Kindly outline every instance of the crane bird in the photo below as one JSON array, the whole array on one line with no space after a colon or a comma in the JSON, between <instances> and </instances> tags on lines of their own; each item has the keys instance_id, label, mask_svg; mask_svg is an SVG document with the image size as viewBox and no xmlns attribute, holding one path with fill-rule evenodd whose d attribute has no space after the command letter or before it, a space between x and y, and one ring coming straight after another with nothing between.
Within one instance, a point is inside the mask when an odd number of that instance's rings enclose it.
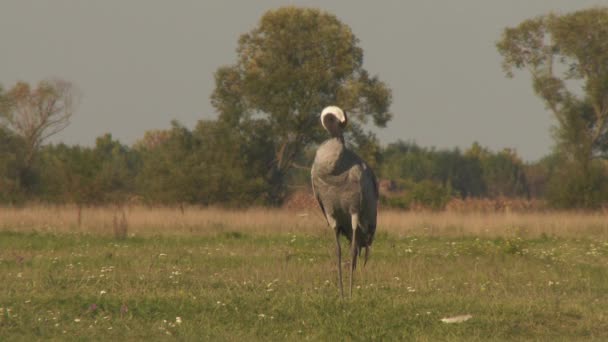
<instances>
[{"instance_id":1,"label":"crane bird","mask_svg":"<svg viewBox=\"0 0 608 342\"><path fill-rule=\"evenodd\" d=\"M369 248L371 246L376 228L377 216L378 187L376 178L371 168L355 153L346 147L343 135L343 131L348 121L346 113L337 106L328 106L321 112L321 123L332 137L322 143L317 150L311 172L311 180L314 195L329 225L334 231L335 235L339 285L341 298L343 295L343 288L341 258L340 235L345 236L351 243L351 257L349 295L352 296L353 274L361 248L365 248L364 266L367 263Z\"/></svg>"}]
</instances>

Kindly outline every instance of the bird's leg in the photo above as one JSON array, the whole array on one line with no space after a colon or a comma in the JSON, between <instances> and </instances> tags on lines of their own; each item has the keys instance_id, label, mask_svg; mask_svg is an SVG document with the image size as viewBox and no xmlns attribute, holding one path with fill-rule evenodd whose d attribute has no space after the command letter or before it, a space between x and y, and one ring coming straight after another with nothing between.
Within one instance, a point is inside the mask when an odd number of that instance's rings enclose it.
<instances>
[{"instance_id":1,"label":"bird's leg","mask_svg":"<svg viewBox=\"0 0 608 342\"><path fill-rule=\"evenodd\" d=\"M368 246L365 247L364 263L364 267L365 267L368 260L369 250L370 247Z\"/></svg>"},{"instance_id":2,"label":"bird's leg","mask_svg":"<svg viewBox=\"0 0 608 342\"><path fill-rule=\"evenodd\" d=\"M336 246L337 264L338 272L338 277L340 292L341 298L343 298L343 286L342 275L341 254L341 248L339 239L340 235L338 226L333 230L335 230Z\"/></svg>"},{"instance_id":3,"label":"bird's leg","mask_svg":"<svg viewBox=\"0 0 608 342\"><path fill-rule=\"evenodd\" d=\"M350 293L351 298L352 296L352 290L354 270L356 268L356 264L358 252L357 236L357 232L359 224L359 219L358 214L352 214L351 218L352 228L351 254L351 258L350 281L350 287L349 289Z\"/></svg>"}]
</instances>

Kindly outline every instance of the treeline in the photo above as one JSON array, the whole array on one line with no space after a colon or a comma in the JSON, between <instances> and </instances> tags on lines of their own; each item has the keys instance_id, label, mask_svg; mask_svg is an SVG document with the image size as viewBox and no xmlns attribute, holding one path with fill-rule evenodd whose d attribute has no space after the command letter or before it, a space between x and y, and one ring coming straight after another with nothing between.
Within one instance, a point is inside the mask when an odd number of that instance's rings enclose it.
<instances>
[{"instance_id":1,"label":"treeline","mask_svg":"<svg viewBox=\"0 0 608 342\"><path fill-rule=\"evenodd\" d=\"M201 121L193 131L174 122L170 130L147 132L143 138L130 148L108 134L98 137L94 147L70 146L63 144L50 144L40 148L31 164L26 163L23 138L0 126L0 201L6 204L16 204L31 201L93 205L133 201L158 204L202 204L240 205L269 204L274 201L269 196L271 189L265 175L273 156L258 151L265 151L262 142L266 137L262 136L255 142L251 142L257 137L245 137L216 122Z\"/></svg>"},{"instance_id":2,"label":"treeline","mask_svg":"<svg viewBox=\"0 0 608 342\"><path fill-rule=\"evenodd\" d=\"M309 170L305 167L311 164L314 153L314 146L309 149L299 161L302 166L292 169L282 180L272 176L272 164L275 158L272 139L253 127L237 129L219 121L201 121L191 130L173 121L171 129L148 132L132 146L125 145L108 134L98 137L94 147L72 146L61 144L51 144L41 147L30 165L26 167L24 139L4 128L0 128L0 201L4 204L19 204L28 202L71 203L93 205L135 202L149 204L175 205L188 204L233 206L280 205L293 191L309 190ZM373 163L381 181L384 204L406 209L414 205L440 209L452 198L543 198L558 206L571 206L563 198L566 190L556 157L548 157L536 163L525 163L510 149L494 152L476 143L466 150L439 150L421 147L413 143L399 141L384 147L361 147L358 151ZM602 193L598 202L608 197L608 193ZM276 192L275 188L284 188L283 192Z\"/></svg>"},{"instance_id":3,"label":"treeline","mask_svg":"<svg viewBox=\"0 0 608 342\"><path fill-rule=\"evenodd\" d=\"M508 149L495 153L475 143L467 150L463 152L457 149L451 150L439 150L423 148L411 143L398 142L389 145L383 150L382 157L383 161L380 170L382 177L390 182L382 184L402 195L386 198L387 204L406 208L412 205L420 205L438 209L443 207L452 197L465 198L495 198L499 197L522 198L529 198L531 191L525 175L526 166L513 150Z\"/></svg>"}]
</instances>

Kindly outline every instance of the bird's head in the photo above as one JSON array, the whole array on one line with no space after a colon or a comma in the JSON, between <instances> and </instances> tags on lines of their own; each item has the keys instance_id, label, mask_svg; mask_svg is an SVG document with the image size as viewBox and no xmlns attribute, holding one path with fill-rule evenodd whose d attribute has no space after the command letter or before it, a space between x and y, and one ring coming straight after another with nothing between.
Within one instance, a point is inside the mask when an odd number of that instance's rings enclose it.
<instances>
[{"instance_id":1,"label":"bird's head","mask_svg":"<svg viewBox=\"0 0 608 342\"><path fill-rule=\"evenodd\" d=\"M346 127L348 119L346 114L343 110L336 106L329 106L324 108L321 114L321 122L324 128L334 137L342 137L342 130Z\"/></svg>"}]
</instances>

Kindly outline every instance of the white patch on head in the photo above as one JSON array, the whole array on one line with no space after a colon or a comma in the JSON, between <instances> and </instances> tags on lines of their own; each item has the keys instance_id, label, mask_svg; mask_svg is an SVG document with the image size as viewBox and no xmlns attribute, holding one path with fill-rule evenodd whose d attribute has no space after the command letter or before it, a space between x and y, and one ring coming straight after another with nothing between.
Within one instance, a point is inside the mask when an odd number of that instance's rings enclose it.
<instances>
[{"instance_id":1,"label":"white patch on head","mask_svg":"<svg viewBox=\"0 0 608 342\"><path fill-rule=\"evenodd\" d=\"M326 128L324 122L324 117L329 114L333 114L341 123L345 123L346 119L346 117L342 109L336 106L329 106L325 108L324 108L321 115L321 122L324 128Z\"/></svg>"}]
</instances>

